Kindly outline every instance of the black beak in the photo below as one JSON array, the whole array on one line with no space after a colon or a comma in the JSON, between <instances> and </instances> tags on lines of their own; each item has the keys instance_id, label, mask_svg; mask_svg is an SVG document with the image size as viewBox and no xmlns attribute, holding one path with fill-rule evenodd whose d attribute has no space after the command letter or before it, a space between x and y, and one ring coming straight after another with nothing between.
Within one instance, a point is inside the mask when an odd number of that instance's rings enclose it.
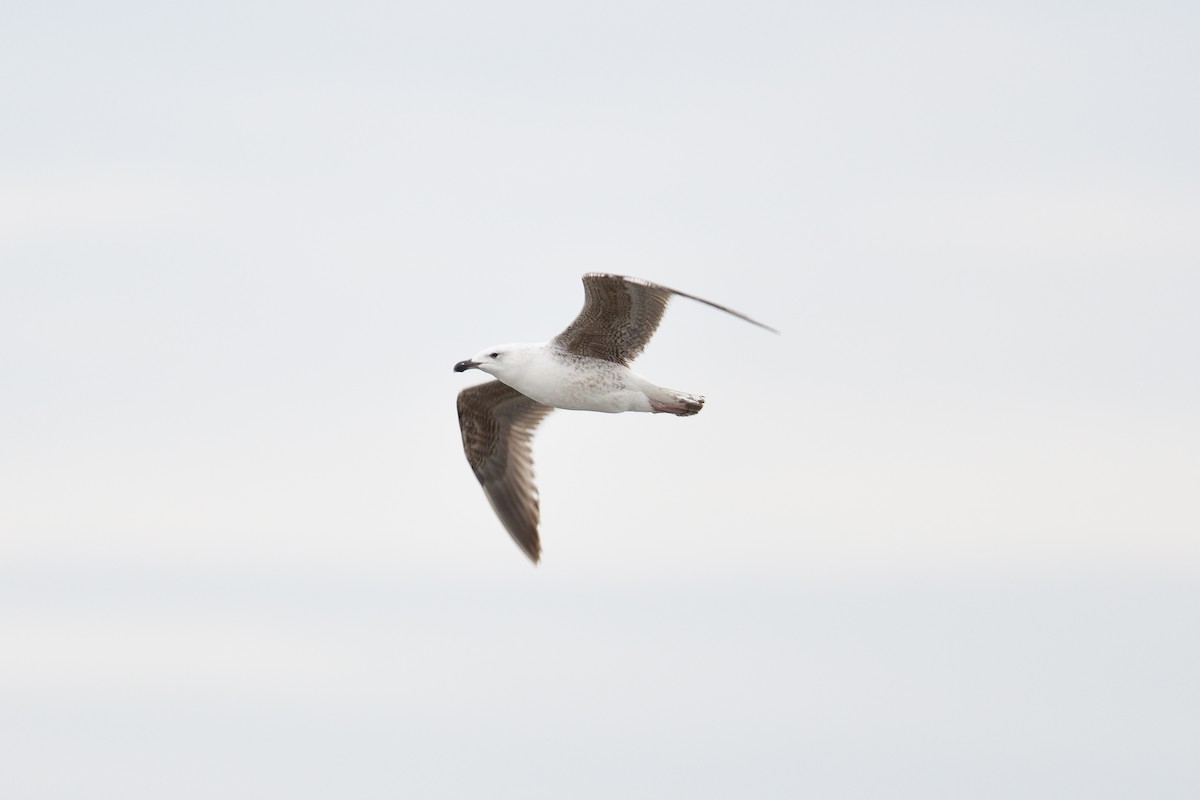
<instances>
[{"instance_id":1,"label":"black beak","mask_svg":"<svg viewBox=\"0 0 1200 800\"><path fill-rule=\"evenodd\" d=\"M455 372L461 372L478 367L478 362L468 360L464 360L455 364L453 368Z\"/></svg>"}]
</instances>

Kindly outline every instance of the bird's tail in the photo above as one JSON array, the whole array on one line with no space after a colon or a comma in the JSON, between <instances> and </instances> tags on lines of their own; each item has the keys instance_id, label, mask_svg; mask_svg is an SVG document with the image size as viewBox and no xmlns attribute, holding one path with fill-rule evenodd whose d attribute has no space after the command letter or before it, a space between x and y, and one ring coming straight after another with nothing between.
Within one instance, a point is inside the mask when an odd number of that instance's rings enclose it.
<instances>
[{"instance_id":1,"label":"bird's tail","mask_svg":"<svg viewBox=\"0 0 1200 800\"><path fill-rule=\"evenodd\" d=\"M656 396L650 397L651 412L656 413L669 413L679 416L689 416L697 414L702 408L705 402L703 397L667 389L660 389Z\"/></svg>"}]
</instances>

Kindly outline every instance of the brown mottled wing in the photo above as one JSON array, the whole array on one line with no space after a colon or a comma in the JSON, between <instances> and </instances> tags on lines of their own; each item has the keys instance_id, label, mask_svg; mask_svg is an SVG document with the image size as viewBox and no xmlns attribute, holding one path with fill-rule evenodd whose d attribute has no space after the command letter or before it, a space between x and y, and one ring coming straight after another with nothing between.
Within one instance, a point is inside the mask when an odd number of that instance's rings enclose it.
<instances>
[{"instance_id":1,"label":"brown mottled wing","mask_svg":"<svg viewBox=\"0 0 1200 800\"><path fill-rule=\"evenodd\" d=\"M555 338L554 342L570 352L627 365L640 354L657 329L669 300L674 295L683 296L726 312L773 332L777 331L734 310L690 294L632 277L599 273L588 273L583 276L585 303L580 313L570 326Z\"/></svg>"},{"instance_id":2,"label":"brown mottled wing","mask_svg":"<svg viewBox=\"0 0 1200 800\"><path fill-rule=\"evenodd\" d=\"M515 542L534 563L539 560L540 544L538 531L539 505L532 463L531 440L536 427L553 408L537 403L498 380L463 389L458 396L457 407L465 455L494 510Z\"/></svg>"}]
</instances>

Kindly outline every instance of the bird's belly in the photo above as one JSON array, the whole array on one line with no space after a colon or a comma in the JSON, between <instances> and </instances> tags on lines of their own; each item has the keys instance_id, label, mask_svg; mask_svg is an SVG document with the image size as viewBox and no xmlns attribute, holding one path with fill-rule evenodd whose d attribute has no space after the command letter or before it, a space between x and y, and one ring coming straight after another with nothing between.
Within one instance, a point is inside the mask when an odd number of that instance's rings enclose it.
<instances>
[{"instance_id":1,"label":"bird's belly","mask_svg":"<svg viewBox=\"0 0 1200 800\"><path fill-rule=\"evenodd\" d=\"M539 403L563 409L616 413L628 411L650 411L649 399L638 385L635 374L623 365L592 359L584 361L546 368L510 384L514 388Z\"/></svg>"}]
</instances>

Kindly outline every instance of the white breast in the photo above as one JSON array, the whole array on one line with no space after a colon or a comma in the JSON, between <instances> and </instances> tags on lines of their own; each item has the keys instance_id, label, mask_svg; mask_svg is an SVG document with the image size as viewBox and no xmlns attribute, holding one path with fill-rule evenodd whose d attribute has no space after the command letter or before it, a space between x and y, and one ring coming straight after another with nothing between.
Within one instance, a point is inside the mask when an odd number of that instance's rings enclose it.
<instances>
[{"instance_id":1,"label":"white breast","mask_svg":"<svg viewBox=\"0 0 1200 800\"><path fill-rule=\"evenodd\" d=\"M650 411L649 401L641 386L646 382L626 367L612 362L565 353L548 345L536 350L531 349L518 366L499 377L506 383L537 402L558 408L613 413L628 411Z\"/></svg>"}]
</instances>

